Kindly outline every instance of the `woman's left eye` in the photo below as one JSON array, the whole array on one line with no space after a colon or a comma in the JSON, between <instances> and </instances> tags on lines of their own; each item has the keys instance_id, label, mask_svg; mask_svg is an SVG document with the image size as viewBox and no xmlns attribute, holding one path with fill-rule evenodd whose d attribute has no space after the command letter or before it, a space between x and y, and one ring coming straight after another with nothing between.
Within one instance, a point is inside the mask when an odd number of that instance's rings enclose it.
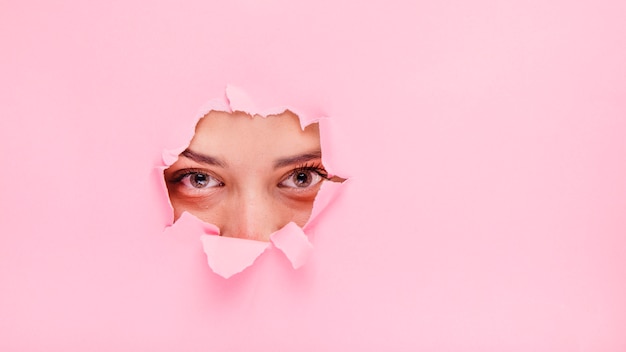
<instances>
[{"instance_id":1,"label":"woman's left eye","mask_svg":"<svg viewBox=\"0 0 626 352\"><path fill-rule=\"evenodd\" d=\"M307 169L302 170L296 170L288 176L278 185L282 187L295 188L299 188L303 189L308 188L317 184L326 178L318 171Z\"/></svg>"}]
</instances>

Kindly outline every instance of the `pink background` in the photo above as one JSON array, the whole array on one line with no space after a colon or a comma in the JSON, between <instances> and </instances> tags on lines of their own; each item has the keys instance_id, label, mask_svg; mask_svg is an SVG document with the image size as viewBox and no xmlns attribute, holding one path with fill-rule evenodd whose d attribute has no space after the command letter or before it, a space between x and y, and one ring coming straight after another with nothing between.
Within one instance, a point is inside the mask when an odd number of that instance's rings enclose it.
<instances>
[{"instance_id":1,"label":"pink background","mask_svg":"<svg viewBox=\"0 0 626 352\"><path fill-rule=\"evenodd\" d=\"M120 1L1 1L0 6L0 178L0 349L4 351L333 351L423 350L428 351L625 351L626 345L626 8L624 1L327 1ZM154 179L161 152L181 138L206 99L222 96L227 82L243 87L264 106L291 105L326 112L342 130L332 151L351 178L341 197L327 210L310 239L315 248L309 261L297 271L276 251L262 255L252 267L226 281L209 270L199 237L163 234L168 211Z\"/></svg>"}]
</instances>

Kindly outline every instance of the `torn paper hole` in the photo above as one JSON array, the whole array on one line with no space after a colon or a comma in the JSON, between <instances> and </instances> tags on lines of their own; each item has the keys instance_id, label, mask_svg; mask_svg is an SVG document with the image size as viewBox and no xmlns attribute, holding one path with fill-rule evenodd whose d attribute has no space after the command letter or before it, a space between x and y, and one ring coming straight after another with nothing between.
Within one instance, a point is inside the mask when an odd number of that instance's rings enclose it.
<instances>
[{"instance_id":1,"label":"torn paper hole","mask_svg":"<svg viewBox=\"0 0 626 352\"><path fill-rule=\"evenodd\" d=\"M260 110L239 88L227 87L227 101L214 100L204 107L190 142L163 152L164 179L175 221L171 228L184 227L186 232L199 235L210 266L214 272L226 278L236 274L254 263L255 259L269 248L277 248L289 259L295 269L305 263L313 248L305 232L317 219L322 210L332 202L344 180L330 171L331 166L324 163L330 151L323 149L319 122L324 116L311 116L288 107L282 107Z\"/></svg>"}]
</instances>

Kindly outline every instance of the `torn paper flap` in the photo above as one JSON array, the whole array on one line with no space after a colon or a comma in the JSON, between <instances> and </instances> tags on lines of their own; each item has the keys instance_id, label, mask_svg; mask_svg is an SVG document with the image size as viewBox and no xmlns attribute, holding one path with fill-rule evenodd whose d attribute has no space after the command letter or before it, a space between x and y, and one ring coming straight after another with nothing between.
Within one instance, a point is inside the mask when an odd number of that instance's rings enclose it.
<instances>
[{"instance_id":1,"label":"torn paper flap","mask_svg":"<svg viewBox=\"0 0 626 352\"><path fill-rule=\"evenodd\" d=\"M271 235L270 239L276 248L280 249L290 261L294 269L297 269L306 263L313 250L313 246L309 241L303 230L294 223L290 222L280 230Z\"/></svg>"},{"instance_id":2,"label":"torn paper flap","mask_svg":"<svg viewBox=\"0 0 626 352\"><path fill-rule=\"evenodd\" d=\"M204 222L199 219L193 215L187 212L183 212L178 220L172 225L165 228L165 234L175 235L204 234L217 236L220 232L219 228L212 224Z\"/></svg>"},{"instance_id":3,"label":"torn paper flap","mask_svg":"<svg viewBox=\"0 0 626 352\"><path fill-rule=\"evenodd\" d=\"M264 242L252 240L237 238L207 235L202 235L201 239L204 251L207 256L208 264L215 273L225 278L228 278L242 271L253 264L256 259L271 245L269 242Z\"/></svg>"},{"instance_id":4,"label":"torn paper flap","mask_svg":"<svg viewBox=\"0 0 626 352\"><path fill-rule=\"evenodd\" d=\"M323 183L314 201L312 212L307 222L302 229L306 230L314 225L317 221L319 216L338 196L348 180L341 182L330 182L328 181Z\"/></svg>"}]
</instances>

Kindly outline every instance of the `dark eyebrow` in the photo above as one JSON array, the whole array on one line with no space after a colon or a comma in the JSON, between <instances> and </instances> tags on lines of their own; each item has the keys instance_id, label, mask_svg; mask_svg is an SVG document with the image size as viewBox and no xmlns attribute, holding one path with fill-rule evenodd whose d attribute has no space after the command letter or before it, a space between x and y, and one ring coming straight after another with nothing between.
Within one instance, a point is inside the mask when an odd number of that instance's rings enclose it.
<instances>
[{"instance_id":1,"label":"dark eyebrow","mask_svg":"<svg viewBox=\"0 0 626 352\"><path fill-rule=\"evenodd\" d=\"M201 154L187 149L180 154L180 155L188 158L199 163L207 164L217 166L225 168L227 164L218 158L207 155Z\"/></svg>"},{"instance_id":2,"label":"dark eyebrow","mask_svg":"<svg viewBox=\"0 0 626 352\"><path fill-rule=\"evenodd\" d=\"M321 159L321 151L313 151L313 152L287 157L279 159L274 162L274 168L279 168L295 164L301 164L311 160L317 159Z\"/></svg>"}]
</instances>

